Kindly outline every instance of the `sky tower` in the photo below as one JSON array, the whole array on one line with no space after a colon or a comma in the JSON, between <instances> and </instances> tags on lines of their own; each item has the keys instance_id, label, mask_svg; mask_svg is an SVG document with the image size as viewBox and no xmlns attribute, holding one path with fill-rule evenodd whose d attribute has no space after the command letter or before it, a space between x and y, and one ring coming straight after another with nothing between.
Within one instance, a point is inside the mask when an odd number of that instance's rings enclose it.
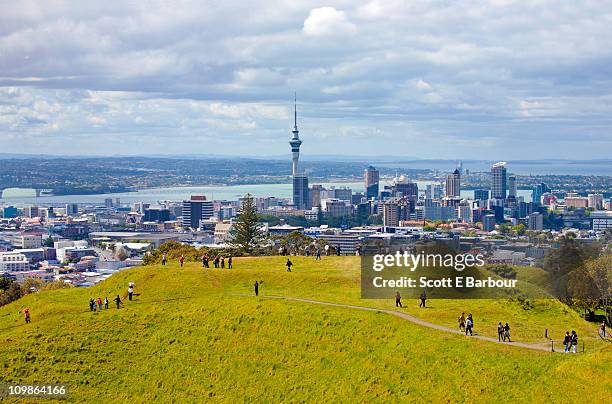
<instances>
[{"instance_id":1,"label":"sky tower","mask_svg":"<svg viewBox=\"0 0 612 404\"><path fill-rule=\"evenodd\" d=\"M299 131L297 125L297 105L296 94L294 94L294 127L292 131L293 135L289 142L291 146L292 154L292 175L294 176L298 174L298 164L300 147L302 142L299 138Z\"/></svg>"}]
</instances>

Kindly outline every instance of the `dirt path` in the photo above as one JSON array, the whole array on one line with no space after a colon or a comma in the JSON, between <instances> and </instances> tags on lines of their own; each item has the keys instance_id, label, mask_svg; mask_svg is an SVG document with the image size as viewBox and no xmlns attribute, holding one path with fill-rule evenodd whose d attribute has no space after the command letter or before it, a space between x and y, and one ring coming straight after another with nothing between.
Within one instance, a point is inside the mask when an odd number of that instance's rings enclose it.
<instances>
[{"instance_id":1,"label":"dirt path","mask_svg":"<svg viewBox=\"0 0 612 404\"><path fill-rule=\"evenodd\" d=\"M438 330L455 334L464 335L461 331L429 322L409 314L392 310L381 309L345 304L320 301L302 298L297 298L281 296L267 295L269 296L259 296L259 298L272 299L276 299L292 301L321 305L346 308L358 310L378 312L393 315L416 324ZM473 338L506 345L514 346L541 351L551 352L551 347L549 343L530 344L518 342L500 342L494 338L475 334L469 338ZM247 294L234 294L237 296L254 296Z\"/></svg>"}]
</instances>

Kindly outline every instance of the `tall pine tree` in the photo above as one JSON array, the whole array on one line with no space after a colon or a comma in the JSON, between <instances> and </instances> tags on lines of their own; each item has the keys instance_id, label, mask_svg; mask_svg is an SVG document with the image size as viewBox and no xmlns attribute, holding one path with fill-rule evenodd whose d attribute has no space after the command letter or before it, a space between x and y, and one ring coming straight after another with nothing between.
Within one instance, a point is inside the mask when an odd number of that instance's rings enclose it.
<instances>
[{"instance_id":1,"label":"tall pine tree","mask_svg":"<svg viewBox=\"0 0 612 404\"><path fill-rule=\"evenodd\" d=\"M253 199L251 195L247 194L243 200L242 205L237 220L231 228L229 242L232 247L244 254L250 255L257 251L266 237L258 220L257 210Z\"/></svg>"}]
</instances>

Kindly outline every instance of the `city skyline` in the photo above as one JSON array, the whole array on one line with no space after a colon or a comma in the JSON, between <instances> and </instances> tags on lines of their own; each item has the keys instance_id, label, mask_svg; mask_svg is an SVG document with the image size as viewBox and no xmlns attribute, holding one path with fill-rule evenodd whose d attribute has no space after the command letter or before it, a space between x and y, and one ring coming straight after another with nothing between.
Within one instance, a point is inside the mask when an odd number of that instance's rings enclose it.
<instances>
[{"instance_id":1,"label":"city skyline","mask_svg":"<svg viewBox=\"0 0 612 404\"><path fill-rule=\"evenodd\" d=\"M562 3L553 1L519 2L497 0L472 2L467 6L455 3L383 1L281 4L266 1L255 5L233 1L231 5L181 3L173 7L151 7L137 4L29 3L6 5L0 23L0 135L4 152L79 155L180 154L185 152L244 156L285 154L286 132L292 128L292 92L300 92L301 125L308 138L302 151L307 155L325 154L332 150L338 155L397 154L423 158L508 160L554 158L585 159L607 158L611 155L610 102L611 16L603 2Z\"/></svg>"}]
</instances>

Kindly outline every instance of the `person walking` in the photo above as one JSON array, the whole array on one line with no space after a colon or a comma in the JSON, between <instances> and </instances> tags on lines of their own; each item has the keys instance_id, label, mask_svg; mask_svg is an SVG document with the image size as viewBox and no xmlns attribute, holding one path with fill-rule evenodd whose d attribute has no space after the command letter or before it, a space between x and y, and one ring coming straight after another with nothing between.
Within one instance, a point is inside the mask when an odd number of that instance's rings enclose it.
<instances>
[{"instance_id":1,"label":"person walking","mask_svg":"<svg viewBox=\"0 0 612 404\"><path fill-rule=\"evenodd\" d=\"M166 253L163 253L162 257L162 261L161 262L163 266L165 266L167 262L167 257Z\"/></svg>"},{"instance_id":2,"label":"person walking","mask_svg":"<svg viewBox=\"0 0 612 404\"><path fill-rule=\"evenodd\" d=\"M29 324L31 321L30 311L29 308L25 308L23 311L24 315L24 319L26 324Z\"/></svg>"},{"instance_id":3,"label":"person walking","mask_svg":"<svg viewBox=\"0 0 612 404\"><path fill-rule=\"evenodd\" d=\"M600 328L600 334L602 338L605 338L606 336L606 325L605 321L606 320L602 321Z\"/></svg>"},{"instance_id":4,"label":"person walking","mask_svg":"<svg viewBox=\"0 0 612 404\"><path fill-rule=\"evenodd\" d=\"M396 298L396 307L402 307L401 299L401 295L400 295L399 291L396 291L395 300Z\"/></svg>"},{"instance_id":5,"label":"person walking","mask_svg":"<svg viewBox=\"0 0 612 404\"><path fill-rule=\"evenodd\" d=\"M109 302L108 297L105 297L104 302L104 306L107 311L109 308Z\"/></svg>"},{"instance_id":6,"label":"person walking","mask_svg":"<svg viewBox=\"0 0 612 404\"><path fill-rule=\"evenodd\" d=\"M573 353L577 353L578 340L578 336L576 332L573 329L571 336L571 352Z\"/></svg>"},{"instance_id":7,"label":"person walking","mask_svg":"<svg viewBox=\"0 0 612 404\"><path fill-rule=\"evenodd\" d=\"M460 317L458 319L459 327L460 331L465 331L466 323L466 318L464 312L462 312Z\"/></svg>"},{"instance_id":8,"label":"person walking","mask_svg":"<svg viewBox=\"0 0 612 404\"><path fill-rule=\"evenodd\" d=\"M184 255L181 255L179 259L180 267L183 267L185 258Z\"/></svg>"},{"instance_id":9,"label":"person walking","mask_svg":"<svg viewBox=\"0 0 612 404\"><path fill-rule=\"evenodd\" d=\"M122 304L122 302L119 295L118 294L114 300L116 304L117 309L119 309L121 304Z\"/></svg>"},{"instance_id":10,"label":"person walking","mask_svg":"<svg viewBox=\"0 0 612 404\"><path fill-rule=\"evenodd\" d=\"M131 284L128 288L128 300L131 301L132 301L133 294L133 290L134 290Z\"/></svg>"},{"instance_id":11,"label":"person walking","mask_svg":"<svg viewBox=\"0 0 612 404\"><path fill-rule=\"evenodd\" d=\"M93 298L90 298L89 304L90 310L91 311L95 311L95 302Z\"/></svg>"},{"instance_id":12,"label":"person walking","mask_svg":"<svg viewBox=\"0 0 612 404\"><path fill-rule=\"evenodd\" d=\"M570 351L571 345L571 337L569 331L566 331L566 335L565 335L563 343L564 345L564 353L568 353Z\"/></svg>"},{"instance_id":13,"label":"person walking","mask_svg":"<svg viewBox=\"0 0 612 404\"><path fill-rule=\"evenodd\" d=\"M206 256L204 253L201 257L201 259L202 267L205 268L206 266L205 262Z\"/></svg>"},{"instance_id":14,"label":"person walking","mask_svg":"<svg viewBox=\"0 0 612 404\"><path fill-rule=\"evenodd\" d=\"M420 296L420 303L419 307L425 308L426 306L426 299L427 299L425 291L424 290Z\"/></svg>"},{"instance_id":15,"label":"person walking","mask_svg":"<svg viewBox=\"0 0 612 404\"><path fill-rule=\"evenodd\" d=\"M213 259L214 268L219 268L219 256L217 256L219 255L215 256L214 261Z\"/></svg>"},{"instance_id":16,"label":"person walking","mask_svg":"<svg viewBox=\"0 0 612 404\"><path fill-rule=\"evenodd\" d=\"M220 261L221 269L224 269L225 267L225 258L223 257L222 256Z\"/></svg>"},{"instance_id":17,"label":"person walking","mask_svg":"<svg viewBox=\"0 0 612 404\"><path fill-rule=\"evenodd\" d=\"M232 256L229 256L228 259L228 269L232 269L233 261Z\"/></svg>"},{"instance_id":18,"label":"person walking","mask_svg":"<svg viewBox=\"0 0 612 404\"><path fill-rule=\"evenodd\" d=\"M336 248L336 252L337 256L340 256L341 254L341 247L338 245Z\"/></svg>"},{"instance_id":19,"label":"person walking","mask_svg":"<svg viewBox=\"0 0 612 404\"><path fill-rule=\"evenodd\" d=\"M469 334L467 333L469 332L471 337L473 334L473 321L472 316L470 313L467 318L466 323L465 335Z\"/></svg>"},{"instance_id":20,"label":"person walking","mask_svg":"<svg viewBox=\"0 0 612 404\"><path fill-rule=\"evenodd\" d=\"M102 311L103 309L103 302L101 298L102 297L98 297L97 302L99 311Z\"/></svg>"},{"instance_id":21,"label":"person walking","mask_svg":"<svg viewBox=\"0 0 612 404\"><path fill-rule=\"evenodd\" d=\"M504 337L503 335L504 342L507 338L508 342L512 342L510 338L510 327L508 323L509 322L506 322L504 328L503 326L504 333Z\"/></svg>"},{"instance_id":22,"label":"person walking","mask_svg":"<svg viewBox=\"0 0 612 404\"><path fill-rule=\"evenodd\" d=\"M254 287L255 296L258 296L259 292L259 288L260 284L257 280L256 282L255 280Z\"/></svg>"},{"instance_id":23,"label":"person walking","mask_svg":"<svg viewBox=\"0 0 612 404\"><path fill-rule=\"evenodd\" d=\"M293 265L293 264L290 260L289 258L286 263L287 271L288 272L292 272L291 269L291 268Z\"/></svg>"},{"instance_id":24,"label":"person walking","mask_svg":"<svg viewBox=\"0 0 612 404\"><path fill-rule=\"evenodd\" d=\"M209 268L209 262L210 258L206 253L204 256L204 266L205 268Z\"/></svg>"},{"instance_id":25,"label":"person walking","mask_svg":"<svg viewBox=\"0 0 612 404\"><path fill-rule=\"evenodd\" d=\"M317 247L316 252L316 256L315 260L321 260L321 252L320 247Z\"/></svg>"},{"instance_id":26,"label":"person walking","mask_svg":"<svg viewBox=\"0 0 612 404\"><path fill-rule=\"evenodd\" d=\"M501 342L503 337L504 337L504 328L501 321L500 323L499 321L497 329L498 333L498 342ZM504 339L505 341L505 338Z\"/></svg>"}]
</instances>

